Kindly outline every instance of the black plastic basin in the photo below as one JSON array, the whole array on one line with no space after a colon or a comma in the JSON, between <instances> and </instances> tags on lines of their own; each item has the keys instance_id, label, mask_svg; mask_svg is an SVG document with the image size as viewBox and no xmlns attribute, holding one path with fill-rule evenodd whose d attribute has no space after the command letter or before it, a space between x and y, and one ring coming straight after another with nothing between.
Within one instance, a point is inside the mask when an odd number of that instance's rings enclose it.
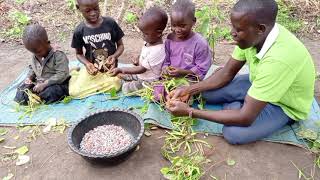
<instances>
[{"instance_id":1,"label":"black plastic basin","mask_svg":"<svg viewBox=\"0 0 320 180\"><path fill-rule=\"evenodd\" d=\"M128 155L135 150L135 148L139 143L142 137L144 130L144 123L142 118L137 114L131 111L122 109L112 109L108 110L101 110L91 114L83 118L76 124L69 129L68 138L68 143L72 150L87 160L91 162L105 163L110 164L116 164L125 160ZM80 144L84 135L91 130L98 126L106 125L110 125L112 124L123 127L133 138L132 143L125 149L121 151L117 152L113 154L101 155L90 154L82 151L80 151Z\"/></svg>"}]
</instances>

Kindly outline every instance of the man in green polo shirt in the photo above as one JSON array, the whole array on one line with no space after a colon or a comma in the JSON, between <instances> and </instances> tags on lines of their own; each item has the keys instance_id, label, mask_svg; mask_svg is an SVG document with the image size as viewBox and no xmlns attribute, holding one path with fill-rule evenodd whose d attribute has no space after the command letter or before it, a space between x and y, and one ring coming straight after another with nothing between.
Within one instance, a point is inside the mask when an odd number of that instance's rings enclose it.
<instances>
[{"instance_id":1,"label":"man in green polo shirt","mask_svg":"<svg viewBox=\"0 0 320 180\"><path fill-rule=\"evenodd\" d=\"M273 0L239 0L235 5L231 12L232 33L233 38L237 45L230 59L222 69L213 74L207 79L199 83L171 92L168 97L167 108L173 114L179 116L184 116L188 115L197 118L205 119L219 123L224 124L223 133L225 139L232 144L243 144L252 142L267 137L287 124L297 121L306 119L310 110L313 99L315 72L313 61L309 53L305 47L295 36L282 26L276 23L276 19L278 8L277 3ZM188 99L192 95L200 93L202 91L207 103L218 104L223 104L223 110L219 111L208 111L193 109L181 101ZM236 75L244 64L248 64L250 71L249 75Z\"/></svg>"}]
</instances>

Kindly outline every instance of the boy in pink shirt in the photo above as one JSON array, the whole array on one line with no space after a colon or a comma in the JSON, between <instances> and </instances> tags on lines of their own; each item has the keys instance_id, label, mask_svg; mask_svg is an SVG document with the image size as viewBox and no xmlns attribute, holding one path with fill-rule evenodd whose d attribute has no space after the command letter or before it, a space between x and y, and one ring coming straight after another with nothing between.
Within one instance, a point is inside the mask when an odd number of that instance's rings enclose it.
<instances>
[{"instance_id":1,"label":"boy in pink shirt","mask_svg":"<svg viewBox=\"0 0 320 180\"><path fill-rule=\"evenodd\" d=\"M161 69L163 62L165 58L165 48L162 39L162 32L166 27L168 19L166 12L158 7L153 7L148 9L141 18L138 25L143 34L143 38L145 42L144 46L142 48L139 60L139 64L135 67L117 68L110 71L111 75L114 76L118 75L125 81L122 86L122 90L125 94L136 91L143 88L142 83L145 82L151 82L159 80L161 73Z\"/></svg>"}]
</instances>

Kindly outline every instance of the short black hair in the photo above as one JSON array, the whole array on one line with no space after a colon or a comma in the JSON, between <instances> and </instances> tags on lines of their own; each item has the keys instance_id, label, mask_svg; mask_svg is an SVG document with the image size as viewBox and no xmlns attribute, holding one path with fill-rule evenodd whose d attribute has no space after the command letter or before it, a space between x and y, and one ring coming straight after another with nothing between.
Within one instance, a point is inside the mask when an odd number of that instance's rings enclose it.
<instances>
[{"instance_id":1,"label":"short black hair","mask_svg":"<svg viewBox=\"0 0 320 180\"><path fill-rule=\"evenodd\" d=\"M186 13L187 16L191 18L195 18L195 4L190 0L178 0L172 5L171 12L179 12Z\"/></svg>"},{"instance_id":2,"label":"short black hair","mask_svg":"<svg viewBox=\"0 0 320 180\"><path fill-rule=\"evenodd\" d=\"M168 20L168 16L166 12L164 10L157 6L155 6L146 10L140 19L142 21L147 20L151 20L155 23L153 24L157 24L157 30L161 30L162 31L166 28Z\"/></svg>"},{"instance_id":3,"label":"short black hair","mask_svg":"<svg viewBox=\"0 0 320 180\"><path fill-rule=\"evenodd\" d=\"M79 9L81 4L83 4L83 1L86 1L84 0L75 0L76 4L76 8ZM95 0L98 2L99 4L99 0ZM89 0L86 0L87 1ZM93 0L91 0L91 1L92 1Z\"/></svg>"},{"instance_id":4,"label":"short black hair","mask_svg":"<svg viewBox=\"0 0 320 180\"><path fill-rule=\"evenodd\" d=\"M253 17L257 24L262 24L273 25L275 24L278 11L278 6L275 0L239 0L234 6L232 10L236 12L243 12Z\"/></svg>"},{"instance_id":5,"label":"short black hair","mask_svg":"<svg viewBox=\"0 0 320 180\"><path fill-rule=\"evenodd\" d=\"M45 28L38 24L31 24L33 25L28 25L24 30L23 36L22 39L24 44L28 44L32 42L36 42L39 41L43 42L47 41L48 43L48 36L46 31Z\"/></svg>"}]
</instances>

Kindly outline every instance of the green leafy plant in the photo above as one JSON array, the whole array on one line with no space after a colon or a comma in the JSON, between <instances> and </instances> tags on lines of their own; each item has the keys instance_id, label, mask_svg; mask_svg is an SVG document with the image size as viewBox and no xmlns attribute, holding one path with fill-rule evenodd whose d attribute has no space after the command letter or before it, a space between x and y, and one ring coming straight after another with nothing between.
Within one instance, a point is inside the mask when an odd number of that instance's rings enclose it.
<instances>
[{"instance_id":1,"label":"green leafy plant","mask_svg":"<svg viewBox=\"0 0 320 180\"><path fill-rule=\"evenodd\" d=\"M218 7L218 3L216 0L212 0L209 4L196 11L197 22L196 31L203 35L208 41L211 48L214 49L215 45L217 41L222 39L231 40L232 38L230 34L230 30L224 25L224 20L225 22L226 18L224 14Z\"/></svg>"},{"instance_id":2,"label":"green leafy plant","mask_svg":"<svg viewBox=\"0 0 320 180\"><path fill-rule=\"evenodd\" d=\"M132 24L136 23L138 18L137 15L131 12L126 12L125 17L125 22L131 24Z\"/></svg>"},{"instance_id":3,"label":"green leafy plant","mask_svg":"<svg viewBox=\"0 0 320 180\"><path fill-rule=\"evenodd\" d=\"M278 0L279 9L277 18L277 22L285 27L290 31L294 33L298 33L303 27L303 22L299 18L295 16L293 9L293 7L291 6L283 0Z\"/></svg>"},{"instance_id":4,"label":"green leafy plant","mask_svg":"<svg viewBox=\"0 0 320 180\"><path fill-rule=\"evenodd\" d=\"M145 4L145 0L131 0L132 3L137 6L141 8L143 8Z\"/></svg>"},{"instance_id":5,"label":"green leafy plant","mask_svg":"<svg viewBox=\"0 0 320 180\"><path fill-rule=\"evenodd\" d=\"M298 132L297 135L302 138L306 140L308 144L309 148L309 149L313 154L314 152L315 158L314 163L315 167L317 167L320 171L320 126L318 123L320 122L316 123L316 126L318 126L318 131L309 129L303 129ZM301 170L298 169L296 165L294 165L299 171L299 178L301 175Z\"/></svg>"},{"instance_id":6,"label":"green leafy plant","mask_svg":"<svg viewBox=\"0 0 320 180\"><path fill-rule=\"evenodd\" d=\"M66 0L67 5L70 10L75 11L76 9L76 1L74 0Z\"/></svg>"},{"instance_id":7,"label":"green leafy plant","mask_svg":"<svg viewBox=\"0 0 320 180\"><path fill-rule=\"evenodd\" d=\"M315 79L318 80L320 79L320 73L318 72L317 71Z\"/></svg>"},{"instance_id":8,"label":"green leafy plant","mask_svg":"<svg viewBox=\"0 0 320 180\"><path fill-rule=\"evenodd\" d=\"M15 0L16 3L21 5L22 4L27 0Z\"/></svg>"},{"instance_id":9,"label":"green leafy plant","mask_svg":"<svg viewBox=\"0 0 320 180\"><path fill-rule=\"evenodd\" d=\"M21 38L23 31L24 27L29 24L29 23L31 19L28 15L23 12L19 11L15 10L17 11L14 11L9 14L9 18L12 23L13 21L13 26L5 32L6 35L13 38Z\"/></svg>"},{"instance_id":10,"label":"green leafy plant","mask_svg":"<svg viewBox=\"0 0 320 180\"><path fill-rule=\"evenodd\" d=\"M67 104L70 103L73 99L73 97L71 96L68 96L64 97L65 98L61 101L63 104Z\"/></svg>"},{"instance_id":11,"label":"green leafy plant","mask_svg":"<svg viewBox=\"0 0 320 180\"><path fill-rule=\"evenodd\" d=\"M171 163L172 163L170 167L164 167L161 169L161 173L162 173L164 177L170 180L198 180L203 176L204 172L201 167L206 161L205 157L200 155L192 155L190 156L177 156L172 159Z\"/></svg>"}]
</instances>

